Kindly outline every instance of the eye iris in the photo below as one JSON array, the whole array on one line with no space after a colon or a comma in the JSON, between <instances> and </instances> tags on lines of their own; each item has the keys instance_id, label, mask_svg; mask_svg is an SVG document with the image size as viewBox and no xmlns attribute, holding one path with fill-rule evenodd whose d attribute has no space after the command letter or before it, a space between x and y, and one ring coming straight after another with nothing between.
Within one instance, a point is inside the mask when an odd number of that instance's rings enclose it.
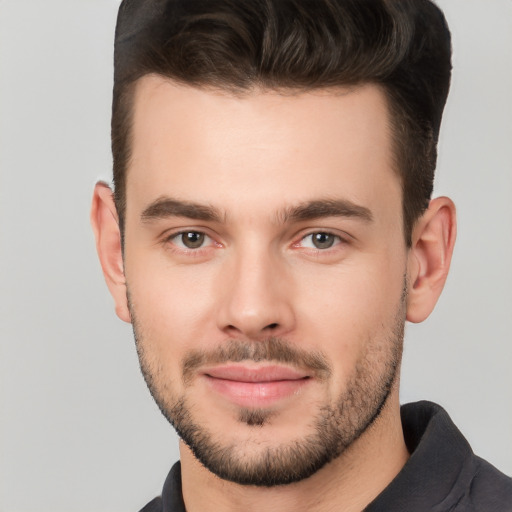
<instances>
[{"instance_id":1,"label":"eye iris","mask_svg":"<svg viewBox=\"0 0 512 512\"><path fill-rule=\"evenodd\" d=\"M334 235L327 233L316 233L312 235L312 241L314 246L319 249L326 249L331 247L334 243Z\"/></svg>"},{"instance_id":2,"label":"eye iris","mask_svg":"<svg viewBox=\"0 0 512 512\"><path fill-rule=\"evenodd\" d=\"M182 241L185 246L190 249L199 248L204 242L205 235L203 233L195 232L188 232L181 235Z\"/></svg>"}]
</instances>

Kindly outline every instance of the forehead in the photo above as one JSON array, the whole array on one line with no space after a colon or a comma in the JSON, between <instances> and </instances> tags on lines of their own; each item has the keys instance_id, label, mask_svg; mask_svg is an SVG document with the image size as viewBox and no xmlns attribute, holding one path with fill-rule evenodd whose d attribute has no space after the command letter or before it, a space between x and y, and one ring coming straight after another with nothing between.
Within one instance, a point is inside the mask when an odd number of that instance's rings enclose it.
<instances>
[{"instance_id":1,"label":"forehead","mask_svg":"<svg viewBox=\"0 0 512 512\"><path fill-rule=\"evenodd\" d=\"M385 95L377 86L367 85L355 88L328 89L303 92L256 90L241 95L180 85L158 76L150 75L141 79L135 89L132 134L132 155L127 178L127 204L138 208L160 196L168 194L177 198L237 207L254 202L276 205L308 200L313 196L341 195L357 203L371 201L387 190L393 197L400 188L398 176L393 170L389 116Z\"/></svg>"}]
</instances>

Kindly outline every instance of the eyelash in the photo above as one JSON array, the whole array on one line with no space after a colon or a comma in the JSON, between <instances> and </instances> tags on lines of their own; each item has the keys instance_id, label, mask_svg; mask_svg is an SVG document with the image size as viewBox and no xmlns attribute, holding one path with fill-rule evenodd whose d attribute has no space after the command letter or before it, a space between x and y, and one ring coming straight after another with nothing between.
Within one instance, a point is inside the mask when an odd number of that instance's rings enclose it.
<instances>
[{"instance_id":1,"label":"eyelash","mask_svg":"<svg viewBox=\"0 0 512 512\"><path fill-rule=\"evenodd\" d=\"M346 239L339 235L331 232L327 230L320 230L318 231L313 231L301 237L300 240L292 245L294 247L298 247L303 244L306 239L312 237L316 235L325 235L329 237L333 237L334 240L331 246L323 248L313 247L303 247L309 251L312 251L316 253L326 253L336 249L335 248L340 245L348 243ZM313 238L310 244L314 245Z\"/></svg>"},{"instance_id":2,"label":"eyelash","mask_svg":"<svg viewBox=\"0 0 512 512\"><path fill-rule=\"evenodd\" d=\"M222 244L217 242L204 231L191 229L189 230L183 230L171 234L164 239L163 243L174 251L193 256L201 256L206 251L212 247L217 248L222 247ZM300 248L306 239L315 235L325 235L335 238L331 246L325 248L311 247L303 247L309 254L313 253L319 255L323 253L328 254L336 250L339 245L345 245L349 243L347 239L339 235L326 230L317 230L301 236L299 240L291 245L294 248ZM175 240L187 234L193 234L202 236L206 239L202 242L210 240L209 245L202 245L196 248L186 247L182 242L180 247Z\"/></svg>"},{"instance_id":3,"label":"eyelash","mask_svg":"<svg viewBox=\"0 0 512 512\"><path fill-rule=\"evenodd\" d=\"M167 236L163 240L163 244L169 249L175 252L189 256L201 256L209 249L213 246L222 247L222 244L215 242L213 238L203 231L199 230L188 229L173 233ZM205 237L205 241L208 239L212 242L206 246L202 245L196 248L189 248L184 245L182 246L178 245L175 240L187 234L203 235Z\"/></svg>"}]
</instances>

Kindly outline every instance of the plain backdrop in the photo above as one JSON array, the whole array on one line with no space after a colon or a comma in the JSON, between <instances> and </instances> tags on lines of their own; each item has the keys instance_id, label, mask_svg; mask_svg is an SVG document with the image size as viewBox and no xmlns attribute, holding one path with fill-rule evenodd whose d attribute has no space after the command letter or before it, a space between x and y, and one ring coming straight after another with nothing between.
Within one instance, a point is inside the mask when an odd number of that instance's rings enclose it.
<instances>
[{"instance_id":1,"label":"plain backdrop","mask_svg":"<svg viewBox=\"0 0 512 512\"><path fill-rule=\"evenodd\" d=\"M139 373L130 327L117 319L101 274L88 221L90 199L96 179L110 180L111 163L109 133L113 36L118 0L0 0L0 502L0 512L36 512L135 511L159 493L168 470L178 456L175 434L154 405ZM512 2L508 0L440 0L452 30L454 51L453 84L442 127L436 193L452 196L459 209L459 234L451 274L435 313L424 324L407 326L402 391L402 402L428 398L445 406L476 452L511 475L512 469Z\"/></svg>"}]
</instances>

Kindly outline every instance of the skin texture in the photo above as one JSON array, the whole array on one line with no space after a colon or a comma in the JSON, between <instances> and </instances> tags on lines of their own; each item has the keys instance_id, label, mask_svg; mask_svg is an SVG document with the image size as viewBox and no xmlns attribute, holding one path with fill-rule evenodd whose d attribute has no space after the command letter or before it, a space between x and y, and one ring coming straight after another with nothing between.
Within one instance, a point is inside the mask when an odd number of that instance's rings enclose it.
<instances>
[{"instance_id":1,"label":"skin texture","mask_svg":"<svg viewBox=\"0 0 512 512\"><path fill-rule=\"evenodd\" d=\"M436 198L414 228L412 248L407 250L402 230L401 185L393 167L387 105L381 91L375 86L292 94L257 90L242 96L181 86L150 75L139 82L135 96L132 156L128 172L124 260L122 254L117 219L110 189L98 183L93 202L92 219L103 269L120 318L133 323L141 365L153 397L191 446L181 443L184 500L188 511L253 509L282 510L361 510L393 479L408 457L400 426L397 377L405 319L420 322L430 314L444 285L455 238L455 210L449 198ZM287 479L298 482L269 488L241 485L258 474L262 485L261 475L271 473L274 483L298 464L293 447L320 446L327 441L318 432L330 432L332 462L324 457L313 469ZM262 368L271 374L275 365L280 376L249 387L240 384L240 371L253 378ZM298 372L290 393L282 388L282 371ZM225 375L234 369L236 385L226 387ZM223 455L214 465L211 456L212 450Z\"/></svg>"}]
</instances>

